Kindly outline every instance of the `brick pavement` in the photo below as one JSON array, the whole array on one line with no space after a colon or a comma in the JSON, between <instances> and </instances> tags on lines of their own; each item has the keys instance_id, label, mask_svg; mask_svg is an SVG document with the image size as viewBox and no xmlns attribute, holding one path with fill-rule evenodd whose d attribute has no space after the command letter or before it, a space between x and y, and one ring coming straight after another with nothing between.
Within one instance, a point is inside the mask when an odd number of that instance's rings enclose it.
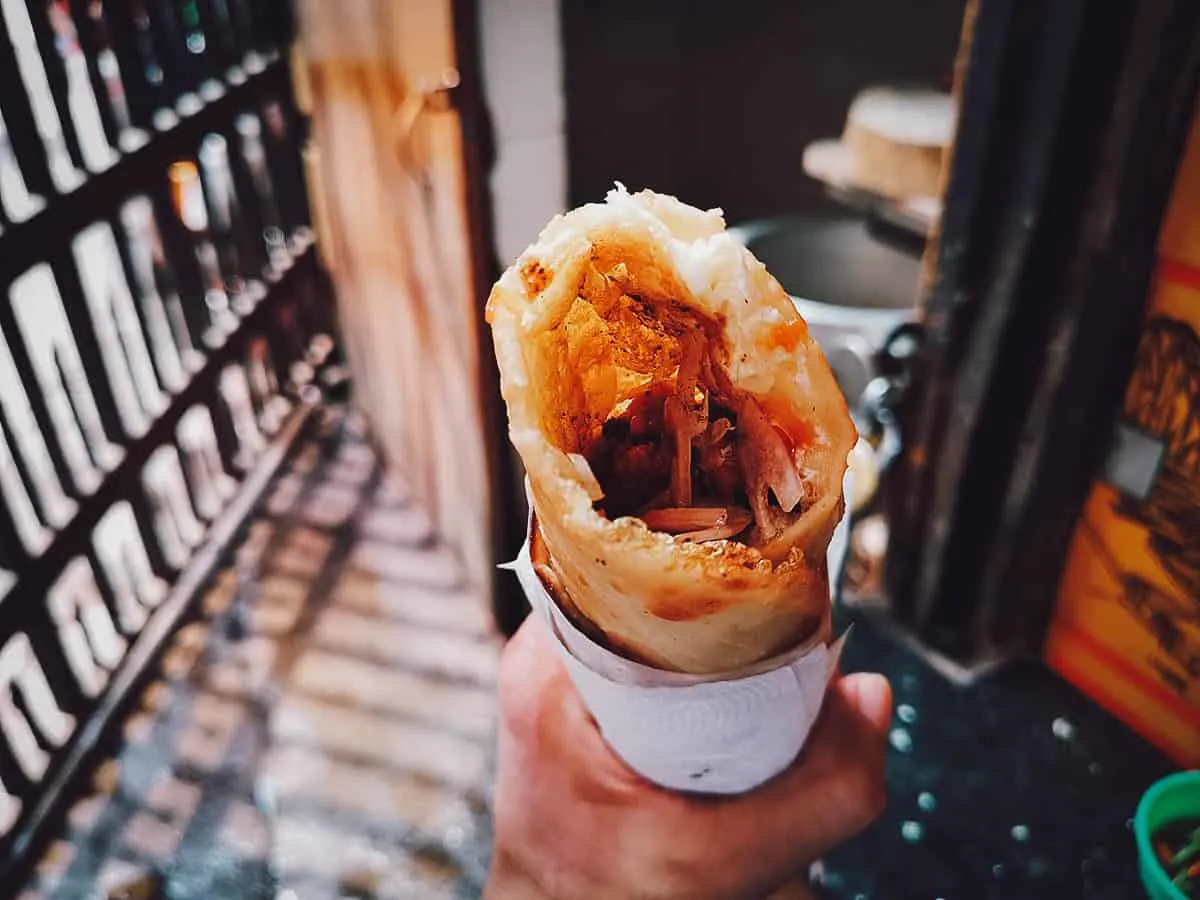
<instances>
[{"instance_id":1,"label":"brick pavement","mask_svg":"<svg viewBox=\"0 0 1200 900\"><path fill-rule=\"evenodd\" d=\"M428 520L404 499L403 485L383 473L357 422L343 414L327 431L299 450L277 480L229 567L219 572L200 605L200 617L177 632L153 680L124 724L121 751L95 770L90 791L77 800L19 900L84 900L111 897L225 900L360 898L431 900L478 897L489 853L487 803L495 709L493 692L498 648L483 601L462 585L453 558L430 536Z\"/></svg>"}]
</instances>

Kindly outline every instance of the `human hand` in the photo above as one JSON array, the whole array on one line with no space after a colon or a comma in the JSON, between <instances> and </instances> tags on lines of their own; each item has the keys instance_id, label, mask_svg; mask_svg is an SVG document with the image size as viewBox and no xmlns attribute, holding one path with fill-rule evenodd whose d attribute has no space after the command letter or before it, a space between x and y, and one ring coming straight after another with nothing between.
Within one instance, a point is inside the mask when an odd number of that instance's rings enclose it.
<instances>
[{"instance_id":1,"label":"human hand","mask_svg":"<svg viewBox=\"0 0 1200 900\"><path fill-rule=\"evenodd\" d=\"M724 798L680 794L661 789L636 774L610 751L574 688L543 624L532 615L507 645L501 663L499 753L494 808L496 845L485 900L630 900L760 900L804 872L809 863L871 823L883 809L885 741L891 713L891 687L881 675L850 675L834 682L800 760L777 778L744 796Z\"/></svg>"}]
</instances>

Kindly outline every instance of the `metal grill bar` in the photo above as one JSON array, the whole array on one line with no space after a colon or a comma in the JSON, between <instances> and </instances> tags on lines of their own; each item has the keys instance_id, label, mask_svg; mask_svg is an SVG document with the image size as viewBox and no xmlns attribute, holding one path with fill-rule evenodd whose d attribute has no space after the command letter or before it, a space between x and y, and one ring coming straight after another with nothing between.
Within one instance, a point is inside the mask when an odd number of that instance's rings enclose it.
<instances>
[{"instance_id":1,"label":"metal grill bar","mask_svg":"<svg viewBox=\"0 0 1200 900\"><path fill-rule=\"evenodd\" d=\"M321 396L320 367L333 358L331 294L312 247L300 154L306 126L295 107L271 4L182 0L95 3L81 0L0 0L0 884L16 884L127 700L228 546Z\"/></svg>"}]
</instances>

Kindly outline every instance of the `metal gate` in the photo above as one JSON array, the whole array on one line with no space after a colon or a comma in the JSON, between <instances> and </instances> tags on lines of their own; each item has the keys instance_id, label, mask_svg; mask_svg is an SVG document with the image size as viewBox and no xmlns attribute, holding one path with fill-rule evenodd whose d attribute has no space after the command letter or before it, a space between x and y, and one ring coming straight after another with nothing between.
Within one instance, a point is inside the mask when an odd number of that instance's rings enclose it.
<instances>
[{"instance_id":1,"label":"metal gate","mask_svg":"<svg viewBox=\"0 0 1200 900\"><path fill-rule=\"evenodd\" d=\"M312 245L301 151L306 125L294 102L286 47L291 35L286 3L231 0L0 0L0 883L11 885L132 689L215 565L321 394L320 369L332 353L332 303Z\"/></svg>"}]
</instances>

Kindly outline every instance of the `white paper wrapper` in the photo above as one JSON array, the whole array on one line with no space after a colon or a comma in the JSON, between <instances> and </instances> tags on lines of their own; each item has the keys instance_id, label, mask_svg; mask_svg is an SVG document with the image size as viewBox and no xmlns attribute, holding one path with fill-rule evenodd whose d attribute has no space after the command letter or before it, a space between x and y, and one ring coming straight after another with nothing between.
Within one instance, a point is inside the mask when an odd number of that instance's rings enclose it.
<instances>
[{"instance_id":1,"label":"white paper wrapper","mask_svg":"<svg viewBox=\"0 0 1200 900\"><path fill-rule=\"evenodd\" d=\"M546 623L575 686L614 752L645 779L668 789L715 794L738 794L751 790L783 771L796 759L819 712L845 636L832 642L829 622L806 644L742 671L721 675L699 676L660 670L628 660L594 642L571 623L547 592L532 566L529 547L534 517L530 516L530 532L516 560L504 567L514 570L534 610ZM831 581L839 573L847 543L845 518L837 528L828 550Z\"/></svg>"}]
</instances>

